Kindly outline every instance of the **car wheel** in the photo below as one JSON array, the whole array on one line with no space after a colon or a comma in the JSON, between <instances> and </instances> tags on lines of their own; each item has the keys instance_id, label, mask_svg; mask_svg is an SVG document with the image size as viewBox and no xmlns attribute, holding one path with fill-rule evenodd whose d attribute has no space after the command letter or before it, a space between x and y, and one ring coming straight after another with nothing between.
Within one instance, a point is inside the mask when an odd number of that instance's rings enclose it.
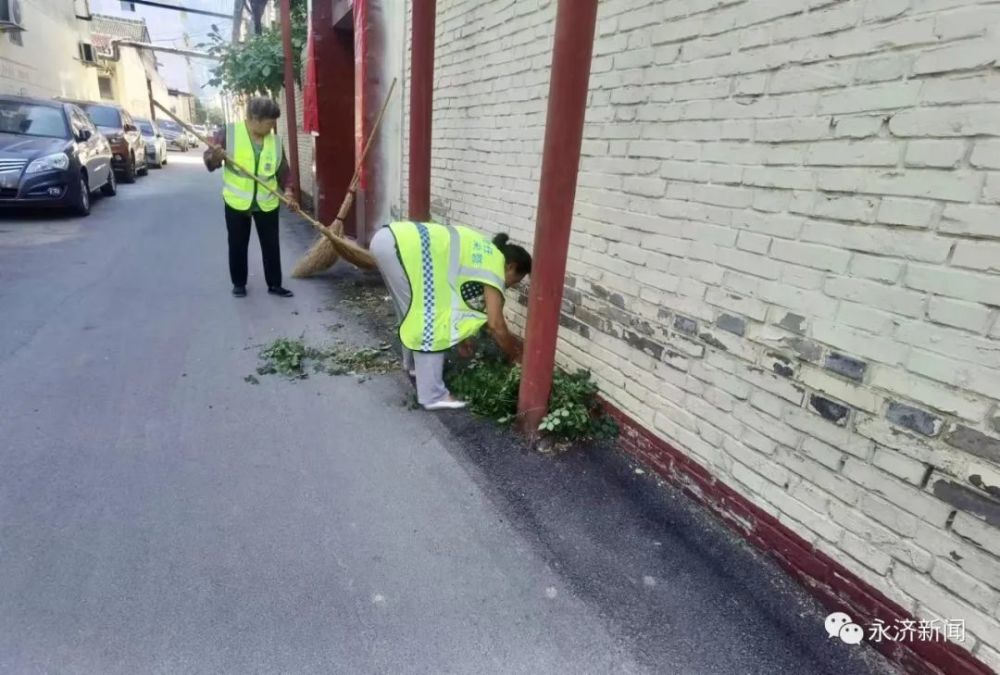
<instances>
[{"instance_id":1,"label":"car wheel","mask_svg":"<svg viewBox=\"0 0 1000 675\"><path fill-rule=\"evenodd\" d=\"M122 181L126 183L134 183L136 180L136 167L135 158L131 157L129 162L126 165L123 175Z\"/></svg>"},{"instance_id":2,"label":"car wheel","mask_svg":"<svg viewBox=\"0 0 1000 675\"><path fill-rule=\"evenodd\" d=\"M143 153L143 163L141 168L137 169L137 175L142 176L147 176L149 167L148 160Z\"/></svg>"},{"instance_id":3,"label":"car wheel","mask_svg":"<svg viewBox=\"0 0 1000 675\"><path fill-rule=\"evenodd\" d=\"M90 191L88 182L86 176L81 174L80 178L79 193L72 207L72 211L77 215L82 216L88 216L90 213Z\"/></svg>"},{"instance_id":4,"label":"car wheel","mask_svg":"<svg viewBox=\"0 0 1000 675\"><path fill-rule=\"evenodd\" d=\"M109 169L107 182L101 187L102 194L106 196L115 196L117 193L117 183L114 170L113 169Z\"/></svg>"}]
</instances>

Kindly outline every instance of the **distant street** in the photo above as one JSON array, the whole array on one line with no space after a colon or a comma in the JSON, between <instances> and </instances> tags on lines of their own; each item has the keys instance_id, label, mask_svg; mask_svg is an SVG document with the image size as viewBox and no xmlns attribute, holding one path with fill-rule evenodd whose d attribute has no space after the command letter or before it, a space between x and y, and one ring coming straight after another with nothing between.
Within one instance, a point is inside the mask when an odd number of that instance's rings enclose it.
<instances>
[{"instance_id":1,"label":"distant street","mask_svg":"<svg viewBox=\"0 0 1000 675\"><path fill-rule=\"evenodd\" d=\"M167 673L532 673L802 674L887 672L859 648L828 640L818 608L790 581L700 515L683 496L657 485L608 449L587 449L556 459L537 455L465 416L438 416L408 409L409 385L398 373L359 383L354 377L318 376L293 384L270 376L250 385L259 346L284 336L329 341L331 324L344 323L343 336L363 344L369 340L352 315L334 307L338 293L329 278L302 282L286 275L313 235L294 222L282 227L288 301L266 295L256 234L251 241L249 298L230 297L219 175L207 175L193 151L93 206L89 219L40 214L0 218L0 673L120 674Z\"/></svg>"}]
</instances>

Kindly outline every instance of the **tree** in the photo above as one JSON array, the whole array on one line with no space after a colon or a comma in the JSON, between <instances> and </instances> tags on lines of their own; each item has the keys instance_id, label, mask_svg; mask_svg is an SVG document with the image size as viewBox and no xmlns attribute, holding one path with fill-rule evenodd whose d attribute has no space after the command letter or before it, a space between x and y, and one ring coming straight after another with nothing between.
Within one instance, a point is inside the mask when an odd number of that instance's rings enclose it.
<instances>
[{"instance_id":1,"label":"tree","mask_svg":"<svg viewBox=\"0 0 1000 675\"><path fill-rule=\"evenodd\" d=\"M193 121L197 124L206 124L207 114L206 109L202 101L198 98L194 98L194 102Z\"/></svg>"},{"instance_id":2,"label":"tree","mask_svg":"<svg viewBox=\"0 0 1000 675\"><path fill-rule=\"evenodd\" d=\"M225 124L225 117L222 109L216 105L206 110L206 118L205 123L211 125L220 125Z\"/></svg>"},{"instance_id":3,"label":"tree","mask_svg":"<svg viewBox=\"0 0 1000 675\"><path fill-rule=\"evenodd\" d=\"M249 0L251 17L254 34L259 35L263 32L262 23L262 16L265 8L269 1L270 0Z\"/></svg>"},{"instance_id":4,"label":"tree","mask_svg":"<svg viewBox=\"0 0 1000 675\"><path fill-rule=\"evenodd\" d=\"M245 97L263 94L277 99L283 87L284 57L280 26L276 25L263 28L256 34L241 43L231 43L220 34L217 27L213 23L208 42L198 46L219 59L219 65L212 69L212 76L208 84L225 90L238 96ZM291 9L293 64L296 81L301 83L302 55L307 38L306 0L292 0ZM251 0L251 11L259 4L261 12L266 2L262 0Z\"/></svg>"}]
</instances>

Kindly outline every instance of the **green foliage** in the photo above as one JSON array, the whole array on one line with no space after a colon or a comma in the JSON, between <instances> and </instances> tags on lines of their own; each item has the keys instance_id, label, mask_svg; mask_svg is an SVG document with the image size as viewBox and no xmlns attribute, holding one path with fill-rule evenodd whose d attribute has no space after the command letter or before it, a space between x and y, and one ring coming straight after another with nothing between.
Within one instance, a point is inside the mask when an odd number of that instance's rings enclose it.
<instances>
[{"instance_id":1,"label":"green foliage","mask_svg":"<svg viewBox=\"0 0 1000 675\"><path fill-rule=\"evenodd\" d=\"M521 376L521 367L508 365L498 353L487 348L468 361L450 361L446 376L446 383L454 396L468 402L471 411L494 420L501 424L510 424L516 418L518 393ZM556 440L567 441L614 438L618 432L617 424L599 410L597 399L598 389L586 370L570 374L560 371L555 372L549 406L550 411L538 428Z\"/></svg>"},{"instance_id":2,"label":"green foliage","mask_svg":"<svg viewBox=\"0 0 1000 675\"><path fill-rule=\"evenodd\" d=\"M303 362L307 354L307 349L301 340L294 340L286 338L282 338L275 341L261 352L260 356L264 363L257 370L259 375L278 374L288 377L301 379L307 376L303 367Z\"/></svg>"},{"instance_id":3,"label":"green foliage","mask_svg":"<svg viewBox=\"0 0 1000 675\"><path fill-rule=\"evenodd\" d=\"M517 400L521 374L520 368L511 366L495 355L482 352L467 361L449 362L446 380L448 388L455 397L468 403L472 412L504 424L513 421L517 410Z\"/></svg>"},{"instance_id":4,"label":"green foliage","mask_svg":"<svg viewBox=\"0 0 1000 675\"><path fill-rule=\"evenodd\" d=\"M333 375L385 374L396 369L398 364L389 344L383 344L372 348L353 349L340 344L322 349L308 346L301 340L283 338L276 340L259 353L262 363L257 370L258 375L276 374L295 379L303 379L308 377L308 371ZM249 376L244 380L252 384L257 384L256 378Z\"/></svg>"},{"instance_id":5,"label":"green foliage","mask_svg":"<svg viewBox=\"0 0 1000 675\"><path fill-rule=\"evenodd\" d=\"M207 83L239 96L267 95L276 99L283 87L284 58L280 25L268 26L260 34L251 36L243 42L234 44L220 34L217 25L213 24L208 36L209 42L197 46L220 59L219 65L212 69L212 78ZM291 39L296 80L301 84L302 54L306 44L307 34L306 0L291 0Z\"/></svg>"},{"instance_id":6,"label":"green foliage","mask_svg":"<svg viewBox=\"0 0 1000 675\"><path fill-rule=\"evenodd\" d=\"M619 430L613 420L599 411L597 403L598 387L593 381L588 371L582 370L572 373L557 370L553 377L553 384L549 402L549 411L540 424L539 429L560 440L572 440L582 438L593 438L604 439L616 437Z\"/></svg>"}]
</instances>

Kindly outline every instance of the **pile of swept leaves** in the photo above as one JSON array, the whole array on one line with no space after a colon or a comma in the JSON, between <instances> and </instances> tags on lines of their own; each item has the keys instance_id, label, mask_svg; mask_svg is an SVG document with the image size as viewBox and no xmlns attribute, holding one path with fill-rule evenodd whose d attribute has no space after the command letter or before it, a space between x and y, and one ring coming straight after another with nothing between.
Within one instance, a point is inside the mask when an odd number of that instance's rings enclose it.
<instances>
[{"instance_id":1,"label":"pile of swept leaves","mask_svg":"<svg viewBox=\"0 0 1000 675\"><path fill-rule=\"evenodd\" d=\"M256 369L259 375L275 374L294 379L305 379L309 372L324 373L331 375L360 375L385 374L398 368L398 360L387 343L373 348L352 349L341 343L322 349L308 346L300 339L280 338L264 348L259 354L262 364Z\"/></svg>"},{"instance_id":2,"label":"pile of swept leaves","mask_svg":"<svg viewBox=\"0 0 1000 675\"><path fill-rule=\"evenodd\" d=\"M470 360L450 360L445 375L446 383L454 397L468 402L473 413L492 419L503 426L512 423L516 417L518 393L522 368L508 364L496 349L485 346ZM616 423L601 410L597 399L598 389L588 371L582 370L572 374L557 370L554 375L548 415L542 420L539 429L558 441L572 441L614 438L619 433Z\"/></svg>"}]
</instances>

